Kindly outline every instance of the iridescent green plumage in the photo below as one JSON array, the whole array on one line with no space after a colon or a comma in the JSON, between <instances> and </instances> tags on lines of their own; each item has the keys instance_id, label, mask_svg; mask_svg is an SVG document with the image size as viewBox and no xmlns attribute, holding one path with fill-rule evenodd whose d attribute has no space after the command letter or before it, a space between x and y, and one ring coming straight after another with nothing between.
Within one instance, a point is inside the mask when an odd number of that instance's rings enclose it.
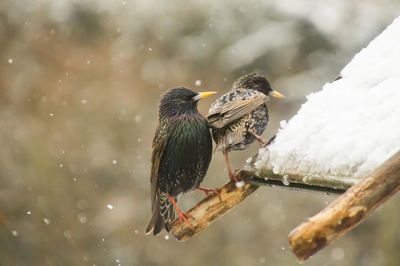
<instances>
[{"instance_id":1,"label":"iridescent green plumage","mask_svg":"<svg viewBox=\"0 0 400 266\"><path fill-rule=\"evenodd\" d=\"M199 113L197 109L198 94L185 88L175 88L167 92L162 98L160 103L159 122L153 142L151 177L152 201L152 218L146 230L146 233L158 234L163 228L169 231L170 224L175 217L174 209L172 205L179 195L193 189L198 188L205 176L211 159L212 151L212 139L206 119Z\"/></svg>"}]
</instances>

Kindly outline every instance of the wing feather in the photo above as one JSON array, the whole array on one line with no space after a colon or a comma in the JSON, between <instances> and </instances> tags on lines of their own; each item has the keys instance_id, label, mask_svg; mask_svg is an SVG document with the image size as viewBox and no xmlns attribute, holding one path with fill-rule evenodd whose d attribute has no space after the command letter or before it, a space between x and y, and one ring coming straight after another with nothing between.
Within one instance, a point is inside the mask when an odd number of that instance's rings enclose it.
<instances>
[{"instance_id":1,"label":"wing feather","mask_svg":"<svg viewBox=\"0 0 400 266\"><path fill-rule=\"evenodd\" d=\"M221 101L210 108L207 118L209 125L214 128L221 128L226 126L250 113L269 100L269 97L262 93L258 92L244 99L242 98L237 99L228 101L224 103Z\"/></svg>"},{"instance_id":2,"label":"wing feather","mask_svg":"<svg viewBox=\"0 0 400 266\"><path fill-rule=\"evenodd\" d=\"M167 135L162 132L164 131L162 126L159 126L156 131L155 138L154 136L152 148L151 169L150 181L151 185L151 193L152 211L154 208L155 202L157 199L157 189L159 170L161 161L167 141L166 140L166 136Z\"/></svg>"}]
</instances>

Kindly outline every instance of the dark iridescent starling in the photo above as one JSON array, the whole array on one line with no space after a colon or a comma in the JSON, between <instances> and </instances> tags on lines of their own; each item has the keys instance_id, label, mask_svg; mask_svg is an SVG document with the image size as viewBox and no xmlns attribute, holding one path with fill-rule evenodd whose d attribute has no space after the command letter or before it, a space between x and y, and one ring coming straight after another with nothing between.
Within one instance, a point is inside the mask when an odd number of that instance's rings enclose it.
<instances>
[{"instance_id":1,"label":"dark iridescent starling","mask_svg":"<svg viewBox=\"0 0 400 266\"><path fill-rule=\"evenodd\" d=\"M212 154L212 140L207 121L197 110L197 106L198 100L214 94L216 92L203 92L197 93L182 87L172 89L166 92L161 98L159 110L159 121L153 141L151 175L150 179L151 185L151 201L152 217L146 230L147 235L152 231L155 236L164 229L169 232L171 222L174 220L176 211L180 219L188 222L187 214L180 210L176 204L177 198L182 193L198 188L205 176L209 166Z\"/></svg>"},{"instance_id":2,"label":"dark iridescent starling","mask_svg":"<svg viewBox=\"0 0 400 266\"><path fill-rule=\"evenodd\" d=\"M266 141L261 136L265 129L269 120L267 107L266 103L271 96L283 99L284 95L272 89L270 84L264 76L255 73L251 73L240 78L234 82L232 90L218 98L213 104L208 112L207 119L212 130L212 135L216 145L216 150L221 150L224 154L230 178L236 182L235 173L229 162L228 154L230 151L246 149L250 144L256 140L265 145Z\"/></svg>"}]
</instances>

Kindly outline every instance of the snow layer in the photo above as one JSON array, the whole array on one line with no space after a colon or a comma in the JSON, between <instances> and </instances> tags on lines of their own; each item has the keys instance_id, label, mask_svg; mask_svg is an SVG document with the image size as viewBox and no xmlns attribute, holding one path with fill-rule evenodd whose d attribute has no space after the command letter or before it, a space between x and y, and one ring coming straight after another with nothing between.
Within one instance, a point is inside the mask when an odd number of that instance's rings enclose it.
<instances>
[{"instance_id":1,"label":"snow layer","mask_svg":"<svg viewBox=\"0 0 400 266\"><path fill-rule=\"evenodd\" d=\"M400 149L400 16L392 24L359 53L354 58L341 72L342 78L334 82L326 84L321 91L307 95L307 101L293 118L287 123L283 120L275 142L267 148L261 149L255 164L256 169L261 170L267 168L281 174L294 173L305 175L321 176L354 177L359 178L371 172Z\"/></svg>"}]
</instances>

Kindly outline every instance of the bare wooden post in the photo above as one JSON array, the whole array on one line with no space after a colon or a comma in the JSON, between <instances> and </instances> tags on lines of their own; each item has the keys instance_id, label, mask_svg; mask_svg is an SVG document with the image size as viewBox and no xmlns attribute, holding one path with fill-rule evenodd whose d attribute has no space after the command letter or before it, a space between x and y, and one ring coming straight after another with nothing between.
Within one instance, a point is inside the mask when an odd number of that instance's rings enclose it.
<instances>
[{"instance_id":1,"label":"bare wooden post","mask_svg":"<svg viewBox=\"0 0 400 266\"><path fill-rule=\"evenodd\" d=\"M362 181L352 187L345 193L316 215L305 222L293 230L289 236L289 242L293 251L299 260L304 260L332 242L359 224L376 208L384 202L400 189L400 152L399 151L374 172Z\"/></svg>"}]
</instances>

